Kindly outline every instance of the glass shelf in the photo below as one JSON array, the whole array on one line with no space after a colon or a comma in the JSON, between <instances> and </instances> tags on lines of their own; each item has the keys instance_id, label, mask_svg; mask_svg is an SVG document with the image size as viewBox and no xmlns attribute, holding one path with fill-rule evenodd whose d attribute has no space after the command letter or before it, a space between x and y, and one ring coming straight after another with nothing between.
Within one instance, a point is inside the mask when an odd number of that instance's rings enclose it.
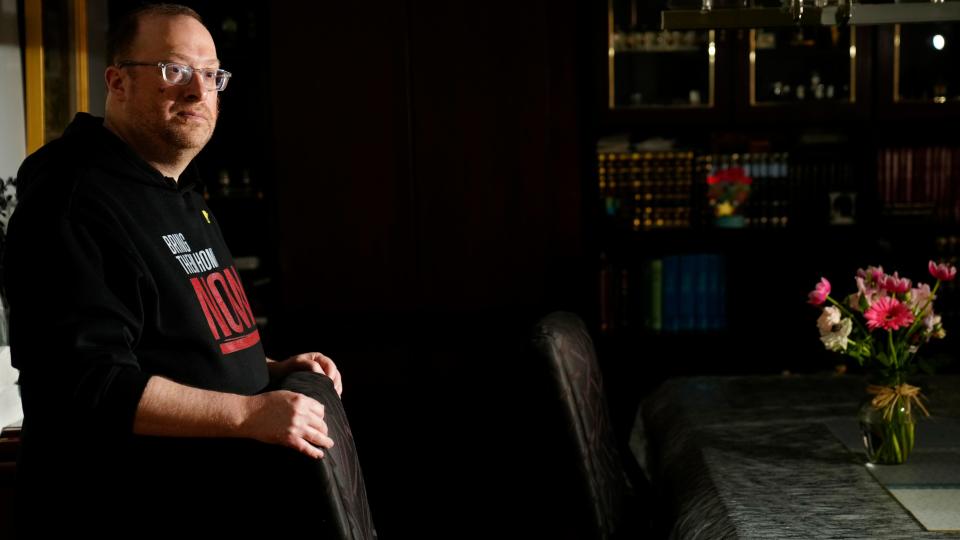
<instances>
[{"instance_id":1,"label":"glass shelf","mask_svg":"<svg viewBox=\"0 0 960 540\"><path fill-rule=\"evenodd\" d=\"M856 29L852 27L811 28L807 27L789 28L755 29L750 31L749 44L750 106L756 106L808 102L854 103L856 99Z\"/></svg>"},{"instance_id":2,"label":"glass shelf","mask_svg":"<svg viewBox=\"0 0 960 540\"><path fill-rule=\"evenodd\" d=\"M694 108L709 108L714 106L716 40L714 31L660 31L660 5L656 2L644 2L640 0L608 0L608 105L610 109L639 109L655 107Z\"/></svg>"},{"instance_id":3,"label":"glass shelf","mask_svg":"<svg viewBox=\"0 0 960 540\"><path fill-rule=\"evenodd\" d=\"M912 102L941 103L960 100L960 72L957 68L960 63L960 54L956 51L960 37L960 23L932 23L895 25L894 34L894 63L893 94L895 102Z\"/></svg>"}]
</instances>

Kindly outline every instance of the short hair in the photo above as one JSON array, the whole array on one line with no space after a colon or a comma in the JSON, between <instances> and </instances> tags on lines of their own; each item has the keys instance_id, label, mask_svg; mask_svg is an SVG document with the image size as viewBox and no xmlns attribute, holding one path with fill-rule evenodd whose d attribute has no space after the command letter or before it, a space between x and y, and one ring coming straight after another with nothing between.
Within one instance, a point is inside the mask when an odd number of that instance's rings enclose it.
<instances>
[{"instance_id":1,"label":"short hair","mask_svg":"<svg viewBox=\"0 0 960 540\"><path fill-rule=\"evenodd\" d=\"M156 3L141 6L125 14L116 25L110 28L107 38L107 57L109 64L115 64L124 59L128 55L139 30L139 22L141 18L151 16L162 16L166 17L187 16L192 18L205 25L199 14L189 7L177 4L163 3Z\"/></svg>"}]
</instances>

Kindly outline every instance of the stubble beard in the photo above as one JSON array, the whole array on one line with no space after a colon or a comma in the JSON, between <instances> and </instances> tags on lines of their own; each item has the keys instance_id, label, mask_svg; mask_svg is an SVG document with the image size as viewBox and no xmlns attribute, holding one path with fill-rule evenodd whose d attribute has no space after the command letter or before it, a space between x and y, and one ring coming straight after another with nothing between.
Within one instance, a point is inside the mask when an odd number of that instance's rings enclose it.
<instances>
[{"instance_id":1,"label":"stubble beard","mask_svg":"<svg viewBox=\"0 0 960 540\"><path fill-rule=\"evenodd\" d=\"M217 112L204 110L203 122L197 122L186 119L175 114L172 119L164 121L158 132L159 138L173 149L180 150L201 150L210 140L215 130L217 119Z\"/></svg>"}]
</instances>

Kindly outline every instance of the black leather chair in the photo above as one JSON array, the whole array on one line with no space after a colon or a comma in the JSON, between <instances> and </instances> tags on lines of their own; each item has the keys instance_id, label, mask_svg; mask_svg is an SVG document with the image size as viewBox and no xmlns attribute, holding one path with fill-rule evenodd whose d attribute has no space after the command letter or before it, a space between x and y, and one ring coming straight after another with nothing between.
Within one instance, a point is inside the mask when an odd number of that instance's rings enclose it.
<instances>
[{"instance_id":1,"label":"black leather chair","mask_svg":"<svg viewBox=\"0 0 960 540\"><path fill-rule=\"evenodd\" d=\"M377 537L368 503L365 484L349 423L341 401L329 379L317 373L302 371L287 376L280 385L282 389L299 392L318 400L325 405L325 418L330 436L337 443L331 448L325 450L325 458L316 461L328 505L324 515L330 516L329 522L319 529L326 532L319 537L341 540L373 540Z\"/></svg>"},{"instance_id":2,"label":"black leather chair","mask_svg":"<svg viewBox=\"0 0 960 540\"><path fill-rule=\"evenodd\" d=\"M560 435L548 437L554 447L543 450L543 454L554 470L547 481L553 483L559 476L570 476L567 482L552 484L557 492L549 496L562 499L554 519L565 522L560 534L567 538L621 539L646 537L651 534L645 500L649 487L627 447L620 449L611 424L602 378L593 343L582 320L574 313L554 312L541 319L535 326L531 341L536 365L548 373L547 406L542 412L551 417L543 419L543 424L559 428Z\"/></svg>"}]
</instances>

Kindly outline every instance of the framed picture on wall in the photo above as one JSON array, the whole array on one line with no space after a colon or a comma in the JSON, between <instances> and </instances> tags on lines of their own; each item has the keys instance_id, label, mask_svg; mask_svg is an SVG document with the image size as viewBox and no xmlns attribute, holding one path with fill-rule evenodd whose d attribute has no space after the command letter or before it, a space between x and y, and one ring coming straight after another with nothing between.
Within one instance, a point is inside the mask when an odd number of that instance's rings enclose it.
<instances>
[{"instance_id":1,"label":"framed picture on wall","mask_svg":"<svg viewBox=\"0 0 960 540\"><path fill-rule=\"evenodd\" d=\"M24 0L25 52L24 56L26 117L27 153L31 153L47 142L60 136L63 130L77 112L89 110L89 77L87 35L87 0Z\"/></svg>"}]
</instances>

